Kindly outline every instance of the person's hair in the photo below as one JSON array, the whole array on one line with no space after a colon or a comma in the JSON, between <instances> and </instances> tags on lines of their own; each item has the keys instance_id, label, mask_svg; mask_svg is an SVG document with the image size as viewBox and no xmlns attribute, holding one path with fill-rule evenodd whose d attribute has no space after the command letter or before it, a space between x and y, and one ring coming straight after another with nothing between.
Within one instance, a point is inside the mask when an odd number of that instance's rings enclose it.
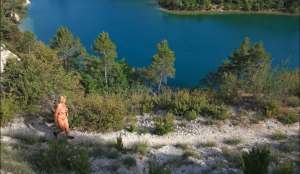
<instances>
[{"instance_id":1,"label":"person's hair","mask_svg":"<svg viewBox=\"0 0 300 174\"><path fill-rule=\"evenodd\" d=\"M58 105L62 100L65 100L66 102L67 97L64 95L59 95L57 101Z\"/></svg>"}]
</instances>

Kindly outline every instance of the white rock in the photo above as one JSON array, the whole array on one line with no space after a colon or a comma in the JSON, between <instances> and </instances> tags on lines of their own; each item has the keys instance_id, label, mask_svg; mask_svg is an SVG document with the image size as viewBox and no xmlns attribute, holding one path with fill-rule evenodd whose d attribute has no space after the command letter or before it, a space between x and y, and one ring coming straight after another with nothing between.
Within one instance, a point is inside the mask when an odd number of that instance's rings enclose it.
<instances>
[{"instance_id":1,"label":"white rock","mask_svg":"<svg viewBox=\"0 0 300 174\"><path fill-rule=\"evenodd\" d=\"M6 64L7 60L7 59L12 58L17 58L18 62L19 61L21 60L14 54L10 51L5 48L5 45L2 44L1 47L1 67L0 72L3 73L4 71L4 65Z\"/></svg>"}]
</instances>

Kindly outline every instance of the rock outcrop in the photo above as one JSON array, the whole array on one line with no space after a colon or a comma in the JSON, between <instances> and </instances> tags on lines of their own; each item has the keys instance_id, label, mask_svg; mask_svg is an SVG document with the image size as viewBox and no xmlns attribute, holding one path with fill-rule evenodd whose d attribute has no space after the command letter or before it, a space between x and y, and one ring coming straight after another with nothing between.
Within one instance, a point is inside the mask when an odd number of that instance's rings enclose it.
<instances>
[{"instance_id":1,"label":"rock outcrop","mask_svg":"<svg viewBox=\"0 0 300 174\"><path fill-rule=\"evenodd\" d=\"M3 73L4 71L4 66L9 58L17 58L18 62L19 61L21 60L14 54L9 50L6 49L4 44L1 44L1 63L0 72Z\"/></svg>"},{"instance_id":2,"label":"rock outcrop","mask_svg":"<svg viewBox=\"0 0 300 174\"><path fill-rule=\"evenodd\" d=\"M28 6L32 4L31 3L29 0L25 0L27 1L24 3L24 6Z\"/></svg>"}]
</instances>

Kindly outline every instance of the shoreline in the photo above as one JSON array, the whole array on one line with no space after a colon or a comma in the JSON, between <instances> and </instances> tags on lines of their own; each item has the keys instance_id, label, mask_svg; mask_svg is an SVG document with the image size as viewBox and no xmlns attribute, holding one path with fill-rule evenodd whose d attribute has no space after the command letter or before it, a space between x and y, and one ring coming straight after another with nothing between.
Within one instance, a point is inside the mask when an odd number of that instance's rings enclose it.
<instances>
[{"instance_id":1,"label":"shoreline","mask_svg":"<svg viewBox=\"0 0 300 174\"><path fill-rule=\"evenodd\" d=\"M206 14L231 14L235 13L240 14L265 14L282 15L287 15L296 16L300 16L300 13L288 13L277 11L250 11L232 10L227 11L223 10L221 13L219 9L214 9L213 11L209 10L193 11L181 10L170 10L162 7L158 5L159 9L162 11L174 14L189 15Z\"/></svg>"}]
</instances>

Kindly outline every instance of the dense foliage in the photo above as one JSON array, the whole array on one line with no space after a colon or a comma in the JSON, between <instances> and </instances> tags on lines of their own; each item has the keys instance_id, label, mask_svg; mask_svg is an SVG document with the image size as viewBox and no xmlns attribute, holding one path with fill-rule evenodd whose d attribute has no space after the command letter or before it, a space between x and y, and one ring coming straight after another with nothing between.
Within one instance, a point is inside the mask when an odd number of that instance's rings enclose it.
<instances>
[{"instance_id":1,"label":"dense foliage","mask_svg":"<svg viewBox=\"0 0 300 174\"><path fill-rule=\"evenodd\" d=\"M299 4L300 2L296 0L158 0L158 4L162 7L171 10L178 10L193 11L206 10L217 9L230 10L253 11L279 11L293 13L299 13Z\"/></svg>"}]
</instances>

